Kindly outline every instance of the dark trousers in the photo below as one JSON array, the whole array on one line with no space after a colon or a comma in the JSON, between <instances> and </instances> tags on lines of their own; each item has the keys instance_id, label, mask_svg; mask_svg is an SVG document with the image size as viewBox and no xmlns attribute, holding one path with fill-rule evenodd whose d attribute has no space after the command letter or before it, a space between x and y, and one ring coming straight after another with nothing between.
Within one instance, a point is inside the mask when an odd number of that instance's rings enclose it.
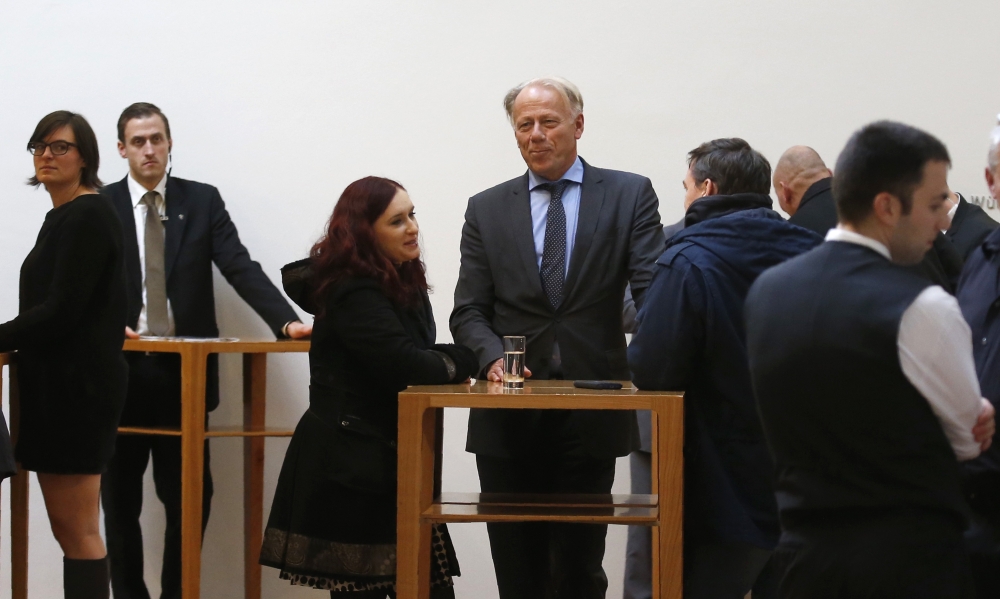
<instances>
[{"instance_id":1,"label":"dark trousers","mask_svg":"<svg viewBox=\"0 0 1000 599\"><path fill-rule=\"evenodd\" d=\"M104 509L108 556L110 561L112 589L115 599L150 599L143 577L144 566L142 535L139 519L142 509L144 473L152 455L154 484L157 496L165 507L166 524L161 582L163 599L179 599L181 571L181 455L179 438L174 436L118 435L115 454L102 478L101 494ZM122 426L157 426L178 427L180 420L180 396L179 361L176 355L149 355L127 351L130 369L128 398L121 422ZM208 520L213 489L209 466L209 449L206 441L204 469L203 532Z\"/></svg>"},{"instance_id":2,"label":"dark trousers","mask_svg":"<svg viewBox=\"0 0 1000 599\"><path fill-rule=\"evenodd\" d=\"M995 599L1000 598L1000 511L977 511L974 506L969 528L965 531L965 542L969 556L978 599Z\"/></svg>"},{"instance_id":3,"label":"dark trousers","mask_svg":"<svg viewBox=\"0 0 1000 599\"><path fill-rule=\"evenodd\" d=\"M543 522L487 524L500 599L603 599L609 582L602 566L607 525L572 524ZM615 459L582 457L555 454L525 458L504 458L476 455L482 491L486 493L544 493L567 494L575 493L606 494L611 492L615 470Z\"/></svg>"},{"instance_id":4,"label":"dark trousers","mask_svg":"<svg viewBox=\"0 0 1000 599\"><path fill-rule=\"evenodd\" d=\"M975 594L959 525L950 516L914 510L898 509L879 516L822 518L815 524L797 524L790 530L785 530L775 556L782 563L783 575L778 596L785 599L971 599Z\"/></svg>"},{"instance_id":5,"label":"dark trousers","mask_svg":"<svg viewBox=\"0 0 1000 599\"><path fill-rule=\"evenodd\" d=\"M742 599L751 589L753 599L774 599L777 595L778 578L777 564L769 559L771 552L748 544L736 543L702 542L686 538L684 561L684 598L689 599ZM650 526L629 526L623 589L623 599L652 599L652 538ZM630 455L631 493L652 494L651 476L652 456L646 452L634 451Z\"/></svg>"}]
</instances>

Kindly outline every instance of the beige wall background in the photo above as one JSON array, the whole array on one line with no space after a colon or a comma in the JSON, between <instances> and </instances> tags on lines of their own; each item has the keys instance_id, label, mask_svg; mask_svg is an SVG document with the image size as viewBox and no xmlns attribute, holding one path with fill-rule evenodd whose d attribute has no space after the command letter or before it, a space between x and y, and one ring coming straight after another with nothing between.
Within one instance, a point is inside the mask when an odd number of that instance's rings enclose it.
<instances>
[{"instance_id":1,"label":"beige wall background","mask_svg":"<svg viewBox=\"0 0 1000 599\"><path fill-rule=\"evenodd\" d=\"M281 265L302 257L320 233L339 193L349 182L369 174L389 175L407 186L417 207L441 340L450 341L447 321L458 271L460 234L467 197L525 171L500 103L507 88L534 75L559 74L577 83L586 99L586 130L579 149L595 165L645 174L655 183L664 222L680 219L685 153L704 140L741 135L773 161L791 144L811 144L831 165L850 133L868 121L889 117L925 128L945 141L953 155L952 186L968 195L986 196L983 178L988 134L1000 109L1000 80L995 76L1000 49L996 0L974 0L945 4L928 0L857 0L797 2L788 0L617 1L381 2L150 2L49 0L31 3L0 0L0 321L16 315L18 270L49 208L48 195L23 184L33 170L24 146L39 118L56 109L84 113L98 133L103 161L100 174L108 182L125 177L127 166L115 150L115 122L122 108L135 101L154 101L172 120L174 175L218 185L247 247L275 282ZM237 440L212 441L216 496L205 541L203 597L242 598L241 448ZM276 356L270 361L268 422L292 428L307 405L308 373L304 356ZM30 582L32 597L61 597L61 554L50 533L37 486L32 494ZM497 597L484 525L464 525L452 529L465 575L456 582L459 597ZM467 413L447 414L445 488L478 491L474 460L463 450ZM225 336L267 336L268 329L220 278L217 289L220 328ZM157 594L164 514L147 477L145 525L148 585ZM240 418L239 362L223 358L223 405L211 416L214 424L236 424ZM606 556L611 598L620 597L625 530L612 527ZM321 597L321 592L290 587L267 568L263 574L266 598ZM269 441L266 471L268 503L287 442ZM9 559L7 483L3 484L0 560ZM0 597L9 597L9 566L0 564ZM621 460L616 490L628 489L627 461Z\"/></svg>"}]
</instances>

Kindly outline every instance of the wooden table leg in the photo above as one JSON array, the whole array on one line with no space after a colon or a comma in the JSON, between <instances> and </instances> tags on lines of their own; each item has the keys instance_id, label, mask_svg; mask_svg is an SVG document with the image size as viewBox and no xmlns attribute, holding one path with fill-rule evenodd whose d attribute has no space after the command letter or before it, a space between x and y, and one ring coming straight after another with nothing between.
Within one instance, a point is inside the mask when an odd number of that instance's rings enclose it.
<instances>
[{"instance_id":1,"label":"wooden table leg","mask_svg":"<svg viewBox=\"0 0 1000 599\"><path fill-rule=\"evenodd\" d=\"M183 599L199 599L201 559L205 424L205 404L207 353L196 344L183 350L181 354L181 526L181 583Z\"/></svg>"},{"instance_id":2,"label":"wooden table leg","mask_svg":"<svg viewBox=\"0 0 1000 599\"><path fill-rule=\"evenodd\" d=\"M431 548L431 524L421 521L421 514L432 504L435 481L438 417L439 409L430 409L428 396L408 396L399 402L398 475L397 508L397 577L396 586L398 599L429 599Z\"/></svg>"},{"instance_id":3,"label":"wooden table leg","mask_svg":"<svg viewBox=\"0 0 1000 599\"><path fill-rule=\"evenodd\" d=\"M19 469L18 473L11 478L11 525L10 529L11 541L11 579L12 599L27 599L28 583L28 536L29 514L29 472ZM20 408L19 403L19 390L16 364L8 365L9 371L9 408L11 441L16 444L19 431Z\"/></svg>"},{"instance_id":4,"label":"wooden table leg","mask_svg":"<svg viewBox=\"0 0 1000 599\"><path fill-rule=\"evenodd\" d=\"M662 518L664 508L659 495L659 440L660 431L658 413L651 410L651 479L650 492L657 493L658 517ZM651 557L652 575L651 579L652 597L658 599L662 596L661 591L660 561L659 526L651 526Z\"/></svg>"},{"instance_id":5,"label":"wooden table leg","mask_svg":"<svg viewBox=\"0 0 1000 599\"><path fill-rule=\"evenodd\" d=\"M669 397L659 398L653 400L653 412L657 433L654 442L654 462L656 470L653 475L657 490L660 526L654 529L654 538L657 542L657 547L654 551L654 581L659 584L659 598L664 599L682 599L683 585L683 403Z\"/></svg>"},{"instance_id":6,"label":"wooden table leg","mask_svg":"<svg viewBox=\"0 0 1000 599\"><path fill-rule=\"evenodd\" d=\"M245 599L261 599L261 567L258 562L262 540L263 523L264 451L265 437L244 437L244 559ZM266 368L267 354L244 354L243 361L244 426L246 430L261 429L265 426Z\"/></svg>"}]
</instances>

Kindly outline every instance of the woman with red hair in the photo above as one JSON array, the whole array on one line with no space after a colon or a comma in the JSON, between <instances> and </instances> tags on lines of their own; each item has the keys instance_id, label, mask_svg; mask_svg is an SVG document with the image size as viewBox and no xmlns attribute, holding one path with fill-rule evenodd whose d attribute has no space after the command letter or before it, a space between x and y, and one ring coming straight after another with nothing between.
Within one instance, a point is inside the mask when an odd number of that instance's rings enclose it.
<instances>
[{"instance_id":1,"label":"woman with red hair","mask_svg":"<svg viewBox=\"0 0 1000 599\"><path fill-rule=\"evenodd\" d=\"M260 563L280 569L283 580L328 591L335 598L378 599L395 596L397 394L409 385L464 382L479 369L475 353L463 346L435 343L435 327L418 240L419 230L410 198L404 188L392 180L369 176L349 185L338 200L324 237L312 248L310 258L283 268L285 290L303 309L315 315L310 354L310 405L296 429L283 462L261 552ZM443 525L434 527L432 557L432 598L454 598L451 577L459 572L448 530Z\"/></svg>"}]
</instances>

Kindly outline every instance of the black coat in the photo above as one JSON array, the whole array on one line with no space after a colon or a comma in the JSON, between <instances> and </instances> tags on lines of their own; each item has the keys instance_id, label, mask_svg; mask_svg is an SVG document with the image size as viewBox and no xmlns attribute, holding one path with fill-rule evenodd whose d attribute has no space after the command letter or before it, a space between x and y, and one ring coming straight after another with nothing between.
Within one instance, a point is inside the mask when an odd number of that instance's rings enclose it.
<instances>
[{"instance_id":1,"label":"black coat","mask_svg":"<svg viewBox=\"0 0 1000 599\"><path fill-rule=\"evenodd\" d=\"M450 350L449 346L435 345L435 326L429 300L423 293L414 307L401 307L389 299L374 280L356 279L337 284L328 292L322 311L315 320L310 354L310 405L297 426L283 462L261 552L261 563L290 573L338 579L388 580L395 575L396 475L396 453L398 393L409 385L449 383L467 379L476 367L469 350L466 365L451 376L438 350ZM286 283L286 291L304 310L314 311L309 284L292 288Z\"/></svg>"},{"instance_id":2,"label":"black coat","mask_svg":"<svg viewBox=\"0 0 1000 599\"><path fill-rule=\"evenodd\" d=\"M980 206L971 203L959 194L959 204L946 235L961 256L963 260L967 260L974 249L978 247L990 233L1000 227L1000 223L991 218Z\"/></svg>"},{"instance_id":3,"label":"black coat","mask_svg":"<svg viewBox=\"0 0 1000 599\"><path fill-rule=\"evenodd\" d=\"M828 230L836 226L838 220L835 203L831 189L832 177L827 177L812 184L806 191L800 201L797 211L789 218L789 222L796 225L810 230L821 236L825 236Z\"/></svg>"},{"instance_id":4,"label":"black coat","mask_svg":"<svg viewBox=\"0 0 1000 599\"><path fill-rule=\"evenodd\" d=\"M213 262L241 297L262 317L278 338L284 325L299 318L240 241L236 227L230 218L218 190L212 186L171 176L166 183L165 262L167 294L174 317L176 336L215 337L219 335L214 297ZM102 193L111 199L118 212L123 230L128 299L128 327L136 328L142 305L142 270L140 266L133 206L126 178L102 189ZM219 404L217 354L211 354L208 364L206 406L210 412Z\"/></svg>"},{"instance_id":5,"label":"black coat","mask_svg":"<svg viewBox=\"0 0 1000 599\"><path fill-rule=\"evenodd\" d=\"M772 550L778 538L777 510L772 487L773 465L763 436L750 381L742 308L749 287L762 271L821 244L819 235L790 224L770 208L772 202L767 195L746 193L700 198L686 211L685 228L667 241L667 248L660 258L643 307L639 310L637 331L628 350L633 383L640 389L685 391L685 536L702 541L747 543Z\"/></svg>"},{"instance_id":6,"label":"black coat","mask_svg":"<svg viewBox=\"0 0 1000 599\"><path fill-rule=\"evenodd\" d=\"M109 201L98 194L83 195L47 213L34 248L22 264L20 283L20 312L17 318L0 326L0 352L18 350L21 415L16 458L28 470L65 474L94 474L103 472L114 451L116 431L125 400L127 369L121 350L124 337L126 306L121 226ZM10 472L0 457L0 474Z\"/></svg>"}]
</instances>

